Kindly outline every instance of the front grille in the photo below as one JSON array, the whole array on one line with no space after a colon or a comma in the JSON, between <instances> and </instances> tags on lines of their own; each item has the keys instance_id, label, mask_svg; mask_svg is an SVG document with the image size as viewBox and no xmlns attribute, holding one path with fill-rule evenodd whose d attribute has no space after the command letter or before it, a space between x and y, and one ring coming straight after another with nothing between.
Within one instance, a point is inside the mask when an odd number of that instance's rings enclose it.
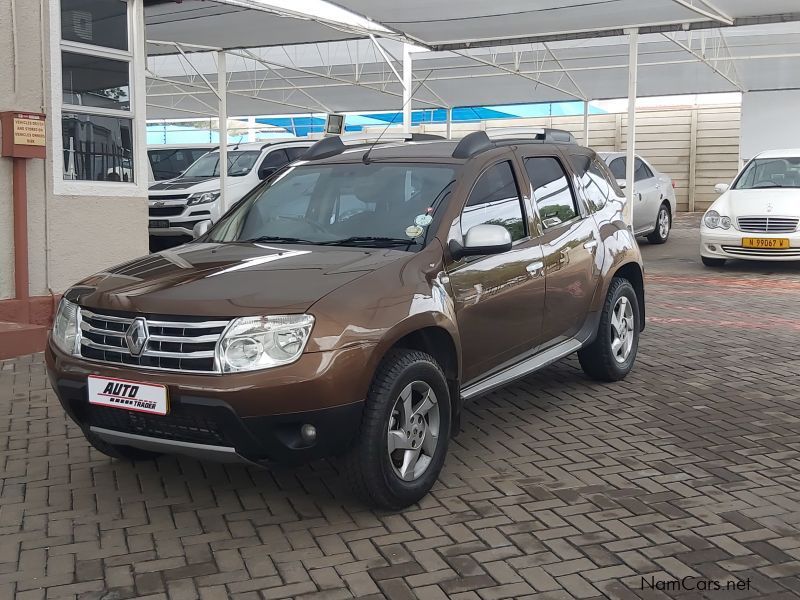
<instances>
[{"instance_id":1,"label":"front grille","mask_svg":"<svg viewBox=\"0 0 800 600\"><path fill-rule=\"evenodd\" d=\"M722 248L725 252L736 255L756 257L784 256L789 257L796 257L800 258L800 247L784 249L765 249L747 248L736 246L727 246L723 245Z\"/></svg>"},{"instance_id":2,"label":"front grille","mask_svg":"<svg viewBox=\"0 0 800 600\"><path fill-rule=\"evenodd\" d=\"M130 351L125 335L136 317L102 314L81 308L81 355L87 359L116 364L156 369L210 373L216 372L214 359L216 344L229 321L195 319L184 317L170 317L168 321L158 318L146 319L148 336L141 354L137 357Z\"/></svg>"},{"instance_id":3,"label":"front grille","mask_svg":"<svg viewBox=\"0 0 800 600\"><path fill-rule=\"evenodd\" d=\"M151 202L157 201L176 200L183 200L187 198L191 194L166 194L164 195L157 195L148 197Z\"/></svg>"},{"instance_id":4,"label":"front grille","mask_svg":"<svg viewBox=\"0 0 800 600\"><path fill-rule=\"evenodd\" d=\"M743 232L762 233L791 233L796 231L799 223L800 219L789 217L756 216L752 217L740 217L737 219L738 223L738 229Z\"/></svg>"},{"instance_id":5,"label":"front grille","mask_svg":"<svg viewBox=\"0 0 800 600\"><path fill-rule=\"evenodd\" d=\"M233 447L234 445L217 422L201 415L190 414L181 407L173 407L173 412L166 415L154 415L88 404L82 417L87 425L133 434L164 439L211 445Z\"/></svg>"},{"instance_id":6,"label":"front grille","mask_svg":"<svg viewBox=\"0 0 800 600\"><path fill-rule=\"evenodd\" d=\"M185 207L181 205L176 205L178 206L149 207L149 216L152 218L159 218L175 216L181 215L183 212Z\"/></svg>"}]
</instances>

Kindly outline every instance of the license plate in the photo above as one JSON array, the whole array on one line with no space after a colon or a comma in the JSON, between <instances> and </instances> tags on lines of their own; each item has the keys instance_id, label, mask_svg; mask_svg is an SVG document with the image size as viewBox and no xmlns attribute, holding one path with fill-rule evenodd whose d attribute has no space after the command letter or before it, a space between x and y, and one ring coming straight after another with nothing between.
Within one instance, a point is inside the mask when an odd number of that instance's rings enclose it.
<instances>
[{"instance_id":1,"label":"license plate","mask_svg":"<svg viewBox=\"0 0 800 600\"><path fill-rule=\"evenodd\" d=\"M168 220L149 220L149 227L154 229L169 228L170 225Z\"/></svg>"},{"instance_id":2,"label":"license plate","mask_svg":"<svg viewBox=\"0 0 800 600\"><path fill-rule=\"evenodd\" d=\"M746 248L769 249L786 249L790 248L790 240L786 238L743 238L742 242L742 246Z\"/></svg>"},{"instance_id":3,"label":"license plate","mask_svg":"<svg viewBox=\"0 0 800 600\"><path fill-rule=\"evenodd\" d=\"M88 376L88 399L91 404L153 414L166 415L169 407L167 390L166 386L149 384L127 380L112 378Z\"/></svg>"}]
</instances>

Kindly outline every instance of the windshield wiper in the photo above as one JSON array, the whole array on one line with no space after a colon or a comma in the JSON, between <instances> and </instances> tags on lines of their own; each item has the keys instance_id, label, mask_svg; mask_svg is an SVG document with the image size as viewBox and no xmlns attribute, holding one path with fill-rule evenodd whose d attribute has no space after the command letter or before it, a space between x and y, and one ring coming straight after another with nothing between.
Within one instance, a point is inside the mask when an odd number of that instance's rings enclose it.
<instances>
[{"instance_id":1,"label":"windshield wiper","mask_svg":"<svg viewBox=\"0 0 800 600\"><path fill-rule=\"evenodd\" d=\"M418 244L414 239L407 239L387 237L371 236L354 236L347 238L323 242L318 243L324 245L346 246L351 245L363 245L368 246L372 245L379 246L408 246Z\"/></svg>"},{"instance_id":2,"label":"windshield wiper","mask_svg":"<svg viewBox=\"0 0 800 600\"><path fill-rule=\"evenodd\" d=\"M276 242L279 243L314 244L320 243L304 239L292 237L276 236L262 236L256 238L241 240L235 240L242 243Z\"/></svg>"}]
</instances>

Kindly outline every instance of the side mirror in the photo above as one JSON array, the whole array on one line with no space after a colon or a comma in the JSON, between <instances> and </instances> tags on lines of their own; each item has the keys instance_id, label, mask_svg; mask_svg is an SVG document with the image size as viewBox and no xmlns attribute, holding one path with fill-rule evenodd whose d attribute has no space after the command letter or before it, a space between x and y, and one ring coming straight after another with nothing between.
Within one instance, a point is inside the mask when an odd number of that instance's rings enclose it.
<instances>
[{"instance_id":1,"label":"side mirror","mask_svg":"<svg viewBox=\"0 0 800 600\"><path fill-rule=\"evenodd\" d=\"M624 179L617 179L616 181L618 186L622 189L626 189L627 185L627 181Z\"/></svg>"},{"instance_id":2,"label":"side mirror","mask_svg":"<svg viewBox=\"0 0 800 600\"><path fill-rule=\"evenodd\" d=\"M193 234L194 240L204 235L208 232L212 225L213 224L211 220L203 220L195 224L193 228Z\"/></svg>"},{"instance_id":3,"label":"side mirror","mask_svg":"<svg viewBox=\"0 0 800 600\"><path fill-rule=\"evenodd\" d=\"M482 224L474 226L468 230L465 236L463 246L451 241L450 246L451 252L456 259L470 255L487 255L496 254L509 251L512 247L512 239L508 230L503 226L492 224Z\"/></svg>"},{"instance_id":4,"label":"side mirror","mask_svg":"<svg viewBox=\"0 0 800 600\"><path fill-rule=\"evenodd\" d=\"M730 187L729 184L723 183L719 183L715 185L714 189L716 193L721 194L722 194L728 191Z\"/></svg>"},{"instance_id":5,"label":"side mirror","mask_svg":"<svg viewBox=\"0 0 800 600\"><path fill-rule=\"evenodd\" d=\"M258 176L260 180L263 180L275 173L279 169L276 167L261 167L258 172Z\"/></svg>"}]
</instances>

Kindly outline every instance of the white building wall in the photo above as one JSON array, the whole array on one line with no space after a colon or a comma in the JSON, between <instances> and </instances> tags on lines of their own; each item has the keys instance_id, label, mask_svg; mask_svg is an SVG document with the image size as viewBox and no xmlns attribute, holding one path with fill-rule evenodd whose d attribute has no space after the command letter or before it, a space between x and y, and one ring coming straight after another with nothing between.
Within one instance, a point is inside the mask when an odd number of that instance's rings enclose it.
<instances>
[{"instance_id":1,"label":"white building wall","mask_svg":"<svg viewBox=\"0 0 800 600\"><path fill-rule=\"evenodd\" d=\"M61 165L54 171L53 159L61 149L59 121L53 119L53 107L60 102L60 89L53 90L53 79L61 77L57 68L51 80L51 62L58 64L59 19L52 20L55 30L51 38L51 14L58 14L58 0L0 0L0 111L17 110L46 113L48 118L48 156L47 160L33 159L27 161L29 261L30 293L34 297L61 293L73 283L95 272L146 253L148 249L146 184L120 193L111 188L96 185L91 182L72 182L66 187L59 185ZM12 183L12 159L0 157L0 301L14 297ZM55 194L56 185L70 194ZM144 133L144 114L138 124ZM12 3L16 13L12 22ZM145 155L143 146L138 156Z\"/></svg>"},{"instance_id":2,"label":"white building wall","mask_svg":"<svg viewBox=\"0 0 800 600\"><path fill-rule=\"evenodd\" d=\"M795 148L800 147L800 121L797 117L797 112L800 105L800 90L787 90L783 91L749 92L743 94L742 104L741 159L748 160L764 150Z\"/></svg>"}]
</instances>

